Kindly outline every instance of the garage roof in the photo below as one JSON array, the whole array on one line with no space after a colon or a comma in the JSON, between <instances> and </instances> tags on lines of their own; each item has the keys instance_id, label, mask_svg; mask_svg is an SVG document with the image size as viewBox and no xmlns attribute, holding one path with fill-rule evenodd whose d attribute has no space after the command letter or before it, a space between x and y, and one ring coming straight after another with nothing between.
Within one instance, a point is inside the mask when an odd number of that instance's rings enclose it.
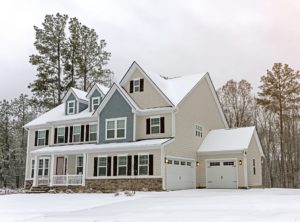
<instances>
[{"instance_id":1,"label":"garage roof","mask_svg":"<svg viewBox=\"0 0 300 222\"><path fill-rule=\"evenodd\" d=\"M252 137L254 136L260 153L263 157L263 152L255 127L249 127L229 129L220 129L212 130L208 133L203 142L198 150L199 153L218 152L227 152L242 151L247 150L250 144Z\"/></svg>"}]
</instances>

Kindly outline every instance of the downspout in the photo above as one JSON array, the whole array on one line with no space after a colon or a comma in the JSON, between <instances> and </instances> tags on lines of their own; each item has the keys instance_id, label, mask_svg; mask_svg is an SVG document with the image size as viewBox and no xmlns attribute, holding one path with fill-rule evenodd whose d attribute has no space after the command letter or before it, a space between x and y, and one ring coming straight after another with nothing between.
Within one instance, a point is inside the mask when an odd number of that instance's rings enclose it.
<instances>
[{"instance_id":1,"label":"downspout","mask_svg":"<svg viewBox=\"0 0 300 222\"><path fill-rule=\"evenodd\" d=\"M243 165L244 169L244 182L245 188L249 189L247 188L249 188L248 185L248 174L247 159L247 151L244 151L243 153L244 167Z\"/></svg>"},{"instance_id":2,"label":"downspout","mask_svg":"<svg viewBox=\"0 0 300 222\"><path fill-rule=\"evenodd\" d=\"M162 185L162 189L165 190L166 190L166 176L165 163L164 158L165 160L165 154L164 145L161 145L161 169Z\"/></svg>"}]
</instances>

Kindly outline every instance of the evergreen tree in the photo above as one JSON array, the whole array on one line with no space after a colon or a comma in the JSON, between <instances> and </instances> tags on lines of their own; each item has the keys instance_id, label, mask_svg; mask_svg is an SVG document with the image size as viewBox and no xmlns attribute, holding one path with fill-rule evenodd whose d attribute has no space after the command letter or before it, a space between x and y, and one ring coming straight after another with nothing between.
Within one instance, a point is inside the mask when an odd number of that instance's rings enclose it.
<instances>
[{"instance_id":1,"label":"evergreen tree","mask_svg":"<svg viewBox=\"0 0 300 222\"><path fill-rule=\"evenodd\" d=\"M43 23L42 24L42 28L34 27L36 34L36 40L34 44L37 50L37 54L31 55L29 60L31 64L37 67L37 78L34 82L29 85L29 87L33 93L33 101L46 108L51 108L61 103L62 96L63 92L62 79L62 52L64 51L65 43L65 29L68 17L67 15L62 15L58 13L55 15L46 15Z\"/></svg>"}]
</instances>

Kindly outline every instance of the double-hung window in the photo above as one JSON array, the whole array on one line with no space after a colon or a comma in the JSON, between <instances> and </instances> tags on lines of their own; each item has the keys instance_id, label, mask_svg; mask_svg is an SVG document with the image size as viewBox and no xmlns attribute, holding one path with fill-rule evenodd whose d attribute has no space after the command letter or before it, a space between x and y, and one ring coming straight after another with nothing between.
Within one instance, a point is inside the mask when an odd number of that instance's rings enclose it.
<instances>
[{"instance_id":1,"label":"double-hung window","mask_svg":"<svg viewBox=\"0 0 300 222\"><path fill-rule=\"evenodd\" d=\"M73 142L80 142L81 136L81 126L79 125L77 126L73 126Z\"/></svg>"},{"instance_id":2,"label":"double-hung window","mask_svg":"<svg viewBox=\"0 0 300 222\"><path fill-rule=\"evenodd\" d=\"M149 155L139 155L139 167L138 171L139 173L137 174L142 175L149 175Z\"/></svg>"},{"instance_id":3,"label":"double-hung window","mask_svg":"<svg viewBox=\"0 0 300 222\"><path fill-rule=\"evenodd\" d=\"M96 141L97 137L97 125L95 124L89 125L90 128L89 129L89 141Z\"/></svg>"},{"instance_id":4,"label":"double-hung window","mask_svg":"<svg viewBox=\"0 0 300 222\"><path fill-rule=\"evenodd\" d=\"M135 92L139 92L140 90L140 79L137 79L133 80L134 93Z\"/></svg>"},{"instance_id":5,"label":"double-hung window","mask_svg":"<svg viewBox=\"0 0 300 222\"><path fill-rule=\"evenodd\" d=\"M100 104L100 97L93 97L92 100L92 110L95 111L98 107Z\"/></svg>"},{"instance_id":6,"label":"double-hung window","mask_svg":"<svg viewBox=\"0 0 300 222\"><path fill-rule=\"evenodd\" d=\"M38 146L42 146L45 145L46 141L46 130L39 130L38 133L38 137L37 142Z\"/></svg>"},{"instance_id":7,"label":"double-hung window","mask_svg":"<svg viewBox=\"0 0 300 222\"><path fill-rule=\"evenodd\" d=\"M126 118L119 118L117 119L107 119L106 122L106 139L125 139L126 137Z\"/></svg>"},{"instance_id":8,"label":"double-hung window","mask_svg":"<svg viewBox=\"0 0 300 222\"><path fill-rule=\"evenodd\" d=\"M98 157L98 176L106 176L107 174L107 157Z\"/></svg>"},{"instance_id":9,"label":"double-hung window","mask_svg":"<svg viewBox=\"0 0 300 222\"><path fill-rule=\"evenodd\" d=\"M161 133L160 132L160 117L153 117L151 118L150 119L150 126L151 134Z\"/></svg>"},{"instance_id":10,"label":"double-hung window","mask_svg":"<svg viewBox=\"0 0 300 222\"><path fill-rule=\"evenodd\" d=\"M76 174L83 174L83 156L77 156L76 161Z\"/></svg>"},{"instance_id":11,"label":"double-hung window","mask_svg":"<svg viewBox=\"0 0 300 222\"><path fill-rule=\"evenodd\" d=\"M126 176L127 174L127 156L118 156L118 176Z\"/></svg>"},{"instance_id":12,"label":"double-hung window","mask_svg":"<svg viewBox=\"0 0 300 222\"><path fill-rule=\"evenodd\" d=\"M60 127L58 128L57 129L57 142L60 143L64 143L65 141L65 127Z\"/></svg>"},{"instance_id":13,"label":"double-hung window","mask_svg":"<svg viewBox=\"0 0 300 222\"><path fill-rule=\"evenodd\" d=\"M203 135L203 130L202 126L201 126L197 124L195 125L196 127L196 133L195 134L197 137L201 137L202 139Z\"/></svg>"},{"instance_id":14,"label":"double-hung window","mask_svg":"<svg viewBox=\"0 0 300 222\"><path fill-rule=\"evenodd\" d=\"M49 158L41 158L39 159L38 172L38 176L43 177L48 176L49 174Z\"/></svg>"},{"instance_id":15,"label":"double-hung window","mask_svg":"<svg viewBox=\"0 0 300 222\"><path fill-rule=\"evenodd\" d=\"M35 164L35 159L32 159L31 162L31 178L34 178Z\"/></svg>"},{"instance_id":16,"label":"double-hung window","mask_svg":"<svg viewBox=\"0 0 300 222\"><path fill-rule=\"evenodd\" d=\"M75 114L75 100L71 100L73 101L68 101L67 104L67 112L68 116L70 114Z\"/></svg>"}]
</instances>

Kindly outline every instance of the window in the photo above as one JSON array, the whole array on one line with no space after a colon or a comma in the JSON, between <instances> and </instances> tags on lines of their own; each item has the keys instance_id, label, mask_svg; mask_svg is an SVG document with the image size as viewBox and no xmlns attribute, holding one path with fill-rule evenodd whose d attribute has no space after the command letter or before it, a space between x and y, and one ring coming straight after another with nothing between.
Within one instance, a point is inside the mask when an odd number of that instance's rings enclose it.
<instances>
[{"instance_id":1,"label":"window","mask_svg":"<svg viewBox=\"0 0 300 222\"><path fill-rule=\"evenodd\" d=\"M256 168L255 159L253 159L253 175L256 175Z\"/></svg>"},{"instance_id":2,"label":"window","mask_svg":"<svg viewBox=\"0 0 300 222\"><path fill-rule=\"evenodd\" d=\"M65 141L65 128L63 127L61 127L57 129L57 139L58 143L64 143Z\"/></svg>"},{"instance_id":3,"label":"window","mask_svg":"<svg viewBox=\"0 0 300 222\"><path fill-rule=\"evenodd\" d=\"M31 161L31 178L34 178L35 162L35 161L33 158Z\"/></svg>"},{"instance_id":4,"label":"window","mask_svg":"<svg viewBox=\"0 0 300 222\"><path fill-rule=\"evenodd\" d=\"M179 165L179 161L175 160L174 161L174 165Z\"/></svg>"},{"instance_id":5,"label":"window","mask_svg":"<svg viewBox=\"0 0 300 222\"><path fill-rule=\"evenodd\" d=\"M211 162L210 161L209 166L220 166L220 162Z\"/></svg>"},{"instance_id":6,"label":"window","mask_svg":"<svg viewBox=\"0 0 300 222\"><path fill-rule=\"evenodd\" d=\"M118 176L126 176L127 174L127 156L118 156Z\"/></svg>"},{"instance_id":7,"label":"window","mask_svg":"<svg viewBox=\"0 0 300 222\"><path fill-rule=\"evenodd\" d=\"M106 120L106 139L122 139L126 138L125 133L126 135L126 118L120 118L118 119L112 119Z\"/></svg>"},{"instance_id":8,"label":"window","mask_svg":"<svg viewBox=\"0 0 300 222\"><path fill-rule=\"evenodd\" d=\"M46 139L46 130L39 130L38 133L38 146L42 146L45 145Z\"/></svg>"},{"instance_id":9,"label":"window","mask_svg":"<svg viewBox=\"0 0 300 222\"><path fill-rule=\"evenodd\" d=\"M91 125L89 125L90 129L89 127L89 141L96 141L97 139L97 125L95 124Z\"/></svg>"},{"instance_id":10,"label":"window","mask_svg":"<svg viewBox=\"0 0 300 222\"><path fill-rule=\"evenodd\" d=\"M77 156L76 163L76 174L83 174L83 156Z\"/></svg>"},{"instance_id":11,"label":"window","mask_svg":"<svg viewBox=\"0 0 300 222\"><path fill-rule=\"evenodd\" d=\"M160 117L153 117L155 118L150 118L150 126L151 134L155 134L160 132Z\"/></svg>"},{"instance_id":12,"label":"window","mask_svg":"<svg viewBox=\"0 0 300 222\"><path fill-rule=\"evenodd\" d=\"M80 142L81 136L81 126L73 126L73 142Z\"/></svg>"},{"instance_id":13,"label":"window","mask_svg":"<svg viewBox=\"0 0 300 222\"><path fill-rule=\"evenodd\" d=\"M139 175L148 175L149 173L149 155L139 155Z\"/></svg>"},{"instance_id":14,"label":"window","mask_svg":"<svg viewBox=\"0 0 300 222\"><path fill-rule=\"evenodd\" d=\"M92 110L95 111L98 107L100 104L100 97L95 97L93 98L92 99Z\"/></svg>"},{"instance_id":15,"label":"window","mask_svg":"<svg viewBox=\"0 0 300 222\"><path fill-rule=\"evenodd\" d=\"M99 157L98 160L98 176L106 176L107 174L107 157Z\"/></svg>"},{"instance_id":16,"label":"window","mask_svg":"<svg viewBox=\"0 0 300 222\"><path fill-rule=\"evenodd\" d=\"M181 160L181 165L184 166L186 165L186 162L182 161Z\"/></svg>"},{"instance_id":17,"label":"window","mask_svg":"<svg viewBox=\"0 0 300 222\"><path fill-rule=\"evenodd\" d=\"M134 92L139 92L140 90L140 79L137 79L133 80L133 87L134 85L133 89L134 87Z\"/></svg>"},{"instance_id":18,"label":"window","mask_svg":"<svg viewBox=\"0 0 300 222\"><path fill-rule=\"evenodd\" d=\"M187 166L191 166L191 162L187 162Z\"/></svg>"},{"instance_id":19,"label":"window","mask_svg":"<svg viewBox=\"0 0 300 222\"><path fill-rule=\"evenodd\" d=\"M48 176L49 174L49 158L41 158L40 160L39 158L38 172L38 176L44 177L42 176Z\"/></svg>"},{"instance_id":20,"label":"window","mask_svg":"<svg viewBox=\"0 0 300 222\"><path fill-rule=\"evenodd\" d=\"M234 166L234 162L232 161L228 162L223 162L223 166Z\"/></svg>"},{"instance_id":21,"label":"window","mask_svg":"<svg viewBox=\"0 0 300 222\"><path fill-rule=\"evenodd\" d=\"M168 164L172 164L174 162L172 160L168 160Z\"/></svg>"},{"instance_id":22,"label":"window","mask_svg":"<svg viewBox=\"0 0 300 222\"><path fill-rule=\"evenodd\" d=\"M72 101L68 101L67 104L67 114L74 114L75 112L75 102L73 99Z\"/></svg>"},{"instance_id":23,"label":"window","mask_svg":"<svg viewBox=\"0 0 300 222\"><path fill-rule=\"evenodd\" d=\"M202 139L203 134L203 130L202 126L198 125L196 125L196 134L194 134L198 137L201 137Z\"/></svg>"}]
</instances>

